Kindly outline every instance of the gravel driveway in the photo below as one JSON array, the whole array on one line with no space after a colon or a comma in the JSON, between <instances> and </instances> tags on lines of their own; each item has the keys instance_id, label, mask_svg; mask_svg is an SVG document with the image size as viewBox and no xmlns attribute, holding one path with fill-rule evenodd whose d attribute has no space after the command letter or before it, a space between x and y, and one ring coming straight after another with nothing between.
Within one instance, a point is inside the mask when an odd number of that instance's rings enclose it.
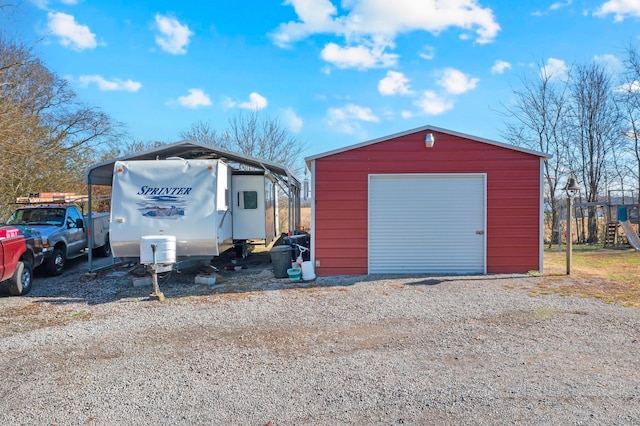
<instances>
[{"instance_id":1,"label":"gravel driveway","mask_svg":"<svg viewBox=\"0 0 640 426\"><path fill-rule=\"evenodd\" d=\"M75 270L55 279L36 277L32 292L27 297L10 297L0 288L0 425L68 425L231 424L236 425L433 424L547 424L640 425L640 309L610 305L594 299L538 294L533 290L546 278L526 276L398 277L324 277L308 284L273 278L271 270L251 267L240 272L224 272L225 282L213 286L193 283L194 275L180 274L161 286L166 302L148 301L150 287L132 287L132 277L123 268L101 272L94 277Z\"/></svg>"}]
</instances>

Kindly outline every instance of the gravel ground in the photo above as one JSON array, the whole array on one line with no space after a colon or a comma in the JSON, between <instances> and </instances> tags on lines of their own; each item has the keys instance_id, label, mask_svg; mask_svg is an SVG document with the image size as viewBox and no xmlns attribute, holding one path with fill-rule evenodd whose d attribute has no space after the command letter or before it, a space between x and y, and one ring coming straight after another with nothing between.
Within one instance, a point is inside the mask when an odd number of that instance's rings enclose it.
<instances>
[{"instance_id":1,"label":"gravel ground","mask_svg":"<svg viewBox=\"0 0 640 426\"><path fill-rule=\"evenodd\" d=\"M36 277L32 292L26 297L10 297L0 288L0 425L61 425L236 424L240 425L399 424L535 424L640 425L640 309L610 305L594 299L540 294L534 290L546 278L529 276L397 277L330 277L300 284L273 278L272 272L256 263L239 272L222 272L216 285L194 284L194 274L181 274L160 285L167 301L149 301L150 287L134 287L126 268L114 268L91 276L77 269L57 278Z\"/></svg>"}]
</instances>

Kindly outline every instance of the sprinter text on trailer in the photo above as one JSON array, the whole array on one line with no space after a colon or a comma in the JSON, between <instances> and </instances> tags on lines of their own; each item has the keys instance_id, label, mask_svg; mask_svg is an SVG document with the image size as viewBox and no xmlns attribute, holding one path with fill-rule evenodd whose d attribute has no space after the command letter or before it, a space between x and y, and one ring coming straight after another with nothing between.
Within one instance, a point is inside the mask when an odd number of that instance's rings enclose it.
<instances>
[{"instance_id":1,"label":"sprinter text on trailer","mask_svg":"<svg viewBox=\"0 0 640 426\"><path fill-rule=\"evenodd\" d=\"M124 258L139 258L143 237L165 237L175 240L175 254L178 259L191 258L210 259L237 244L241 244L248 240L261 240L267 245L277 236L276 185L265 173L234 171L222 160L185 159L176 158L164 160L145 160L117 161L114 166L112 190L111 239L114 256Z\"/></svg>"}]
</instances>

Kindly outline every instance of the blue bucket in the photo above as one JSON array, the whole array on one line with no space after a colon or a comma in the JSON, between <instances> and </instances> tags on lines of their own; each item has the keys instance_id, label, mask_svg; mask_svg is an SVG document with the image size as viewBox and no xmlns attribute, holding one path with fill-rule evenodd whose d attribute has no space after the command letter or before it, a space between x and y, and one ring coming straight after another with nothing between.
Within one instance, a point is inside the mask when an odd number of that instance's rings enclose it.
<instances>
[{"instance_id":1,"label":"blue bucket","mask_svg":"<svg viewBox=\"0 0 640 426\"><path fill-rule=\"evenodd\" d=\"M300 281L301 279L301 269L297 268L290 268L286 270L289 277L290 281Z\"/></svg>"}]
</instances>

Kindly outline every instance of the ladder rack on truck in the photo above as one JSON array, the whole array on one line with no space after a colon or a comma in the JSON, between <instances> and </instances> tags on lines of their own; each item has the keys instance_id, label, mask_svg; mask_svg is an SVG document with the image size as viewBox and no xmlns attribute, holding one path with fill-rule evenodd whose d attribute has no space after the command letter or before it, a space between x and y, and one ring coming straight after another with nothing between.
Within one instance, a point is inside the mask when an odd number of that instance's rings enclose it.
<instances>
[{"instance_id":1,"label":"ladder rack on truck","mask_svg":"<svg viewBox=\"0 0 640 426\"><path fill-rule=\"evenodd\" d=\"M49 193L30 193L29 196L17 197L16 204L31 205L49 205L72 204L76 204L88 201L88 195L77 195L74 193L67 193L51 192Z\"/></svg>"}]
</instances>

